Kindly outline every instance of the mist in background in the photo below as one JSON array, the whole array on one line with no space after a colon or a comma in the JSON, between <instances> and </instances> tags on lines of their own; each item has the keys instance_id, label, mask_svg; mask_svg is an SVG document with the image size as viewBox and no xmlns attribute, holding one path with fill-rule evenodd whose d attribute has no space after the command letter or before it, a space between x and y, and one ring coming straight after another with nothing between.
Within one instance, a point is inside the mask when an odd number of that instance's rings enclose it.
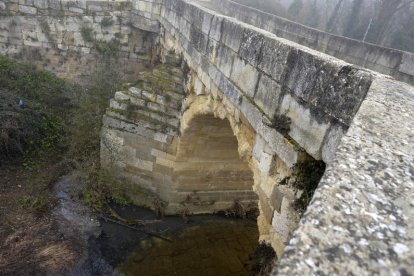
<instances>
[{"instance_id":1,"label":"mist in background","mask_svg":"<svg viewBox=\"0 0 414 276\"><path fill-rule=\"evenodd\" d=\"M331 33L387 47L405 51L414 52L414 0L233 0L233 1L284 17L296 22Z\"/></svg>"}]
</instances>

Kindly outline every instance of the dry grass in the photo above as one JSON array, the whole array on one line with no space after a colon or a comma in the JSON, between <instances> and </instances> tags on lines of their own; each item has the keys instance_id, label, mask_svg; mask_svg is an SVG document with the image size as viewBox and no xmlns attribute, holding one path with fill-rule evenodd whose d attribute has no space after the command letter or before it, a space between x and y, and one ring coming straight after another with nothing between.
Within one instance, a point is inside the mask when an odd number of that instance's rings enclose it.
<instances>
[{"instance_id":1,"label":"dry grass","mask_svg":"<svg viewBox=\"0 0 414 276\"><path fill-rule=\"evenodd\" d=\"M53 195L48 188L50 184L56 180L59 173L54 170L56 164L44 163L36 169L30 170L23 170L19 167L3 167L0 171L0 275L43 275L47 273L58 274L66 271L73 266L79 255L80 245L75 241L61 235L49 214L48 210L54 206L55 202ZM41 210L29 204L24 199L30 198L37 202L42 201Z\"/></svg>"},{"instance_id":2,"label":"dry grass","mask_svg":"<svg viewBox=\"0 0 414 276\"><path fill-rule=\"evenodd\" d=\"M67 240L62 237L49 218L43 217L39 218L31 214L15 214L14 220L9 222L1 226L7 228L1 233L2 239L0 246L0 270L2 275L33 275L49 273L55 274L67 271L74 265L78 258L79 254L72 241Z\"/></svg>"}]
</instances>

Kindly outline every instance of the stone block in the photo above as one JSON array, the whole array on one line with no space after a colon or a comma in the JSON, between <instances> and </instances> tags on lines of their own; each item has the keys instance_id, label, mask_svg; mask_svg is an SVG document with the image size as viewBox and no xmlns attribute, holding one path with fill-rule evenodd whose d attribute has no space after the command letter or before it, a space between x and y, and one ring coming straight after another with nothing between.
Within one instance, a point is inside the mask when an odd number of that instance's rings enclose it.
<instances>
[{"instance_id":1,"label":"stone block","mask_svg":"<svg viewBox=\"0 0 414 276\"><path fill-rule=\"evenodd\" d=\"M323 80L326 71L321 70L326 62L322 59L311 54L298 49L295 49L289 52L287 60L287 65L285 69L284 76L283 80L281 80L281 85L285 86L293 93L308 103L310 95L315 88L316 82L318 79Z\"/></svg>"},{"instance_id":2,"label":"stone block","mask_svg":"<svg viewBox=\"0 0 414 276\"><path fill-rule=\"evenodd\" d=\"M237 57L236 57L233 64L231 74L231 80L248 96L252 98L255 96L256 85L258 81L259 73L255 68L245 61Z\"/></svg>"},{"instance_id":3,"label":"stone block","mask_svg":"<svg viewBox=\"0 0 414 276\"><path fill-rule=\"evenodd\" d=\"M127 160L133 162L127 162L129 163L133 166L139 169L141 169L145 171L152 171L153 169L153 162L145 160L139 159L140 158L136 158L132 160Z\"/></svg>"},{"instance_id":4,"label":"stone block","mask_svg":"<svg viewBox=\"0 0 414 276\"><path fill-rule=\"evenodd\" d=\"M235 52L238 53L242 39L243 33L244 33L244 29L238 22L228 18L224 18L223 23L221 41L224 44Z\"/></svg>"},{"instance_id":5,"label":"stone block","mask_svg":"<svg viewBox=\"0 0 414 276\"><path fill-rule=\"evenodd\" d=\"M281 85L285 86L298 97L305 101L311 103L321 110L346 124L350 123L365 96L372 81L372 77L370 73L358 69L339 61L333 61L303 50L293 50L289 52L284 78Z\"/></svg>"},{"instance_id":6,"label":"stone block","mask_svg":"<svg viewBox=\"0 0 414 276\"><path fill-rule=\"evenodd\" d=\"M259 202L261 213L264 217L266 221L268 224L272 224L273 214L274 210L273 209L270 205L269 203L269 199L265 193L260 186L258 187L257 188L257 193L259 197Z\"/></svg>"},{"instance_id":7,"label":"stone block","mask_svg":"<svg viewBox=\"0 0 414 276\"><path fill-rule=\"evenodd\" d=\"M198 52L202 53L206 53L207 43L207 35L203 34L200 30L192 26L190 30L190 39L189 37L190 42Z\"/></svg>"},{"instance_id":8,"label":"stone block","mask_svg":"<svg viewBox=\"0 0 414 276\"><path fill-rule=\"evenodd\" d=\"M201 30L205 35L209 35L210 30L213 17L213 15L206 12L202 12L202 19Z\"/></svg>"},{"instance_id":9,"label":"stone block","mask_svg":"<svg viewBox=\"0 0 414 276\"><path fill-rule=\"evenodd\" d=\"M89 11L99 12L103 11L103 6L95 4L88 4L87 8L88 8Z\"/></svg>"},{"instance_id":10,"label":"stone block","mask_svg":"<svg viewBox=\"0 0 414 276\"><path fill-rule=\"evenodd\" d=\"M272 155L265 152L262 152L258 161L258 165L261 172L265 175L270 175L271 170L274 165L274 159Z\"/></svg>"},{"instance_id":11,"label":"stone block","mask_svg":"<svg viewBox=\"0 0 414 276\"><path fill-rule=\"evenodd\" d=\"M339 124L337 125L332 125L329 129L324 139L322 146L322 159L325 163L330 164L334 159L336 151L340 143L341 139L345 134L347 130L345 126Z\"/></svg>"},{"instance_id":12,"label":"stone block","mask_svg":"<svg viewBox=\"0 0 414 276\"><path fill-rule=\"evenodd\" d=\"M243 34L239 51L239 55L240 57L254 66L257 66L260 56L263 43L263 36L262 34L252 30L246 28Z\"/></svg>"},{"instance_id":13,"label":"stone block","mask_svg":"<svg viewBox=\"0 0 414 276\"><path fill-rule=\"evenodd\" d=\"M331 71L332 66L324 66L323 70L327 72L323 78L319 76L308 100L319 109L332 116L344 124L349 125L359 108L366 95L369 88L372 82L372 77L371 73L362 70L351 66L352 65L342 65L334 67Z\"/></svg>"},{"instance_id":14,"label":"stone block","mask_svg":"<svg viewBox=\"0 0 414 276\"><path fill-rule=\"evenodd\" d=\"M287 62L287 58L291 48L285 44L278 41L275 37L271 37L265 36L263 39L263 43L260 60L257 67L267 74L274 80L280 83L282 75L284 71Z\"/></svg>"},{"instance_id":15,"label":"stone block","mask_svg":"<svg viewBox=\"0 0 414 276\"><path fill-rule=\"evenodd\" d=\"M218 68L226 77L230 77L231 72L233 64L235 53L233 52L227 47L222 44L220 44L218 50L217 58L215 64Z\"/></svg>"},{"instance_id":16,"label":"stone block","mask_svg":"<svg viewBox=\"0 0 414 276\"><path fill-rule=\"evenodd\" d=\"M274 209L274 210L280 214L281 213L281 209L282 203L284 196L283 192L281 191L277 185L274 185L274 186L271 197L270 198L270 204Z\"/></svg>"},{"instance_id":17,"label":"stone block","mask_svg":"<svg viewBox=\"0 0 414 276\"><path fill-rule=\"evenodd\" d=\"M273 218L271 223L273 228L280 237L285 245L289 240L289 238L291 234L292 229L293 230L291 226L294 222L290 216L290 212L289 208L290 204L289 200L283 199L281 204L280 211L281 212L274 212Z\"/></svg>"},{"instance_id":18,"label":"stone block","mask_svg":"<svg viewBox=\"0 0 414 276\"><path fill-rule=\"evenodd\" d=\"M301 104L289 94L286 94L283 98L280 108L280 113L288 116L291 120L289 135L314 158L319 160L321 157L321 147L326 133L330 125L329 121L325 118L319 118L307 107Z\"/></svg>"},{"instance_id":19,"label":"stone block","mask_svg":"<svg viewBox=\"0 0 414 276\"><path fill-rule=\"evenodd\" d=\"M259 81L258 88L254 97L255 102L265 113L270 119L274 118L278 107L280 98L282 93L281 94L281 89L280 85L265 75L261 74Z\"/></svg>"},{"instance_id":20,"label":"stone block","mask_svg":"<svg viewBox=\"0 0 414 276\"><path fill-rule=\"evenodd\" d=\"M234 85L228 78L223 75L220 76L220 81L218 87L229 99L235 106L240 106L243 100L243 93L236 87Z\"/></svg>"},{"instance_id":21,"label":"stone block","mask_svg":"<svg viewBox=\"0 0 414 276\"><path fill-rule=\"evenodd\" d=\"M399 67L399 71L408 75L413 76L414 76L414 55L413 53L403 52L402 57L402 59L401 63Z\"/></svg>"},{"instance_id":22,"label":"stone block","mask_svg":"<svg viewBox=\"0 0 414 276\"><path fill-rule=\"evenodd\" d=\"M48 7L48 0L34 0L34 6L41 9L47 9Z\"/></svg>"},{"instance_id":23,"label":"stone block","mask_svg":"<svg viewBox=\"0 0 414 276\"><path fill-rule=\"evenodd\" d=\"M242 114L244 115L253 128L257 129L257 126L261 125L264 118L263 113L261 113L259 109L248 99L244 96L243 98L240 109Z\"/></svg>"},{"instance_id":24,"label":"stone block","mask_svg":"<svg viewBox=\"0 0 414 276\"><path fill-rule=\"evenodd\" d=\"M220 46L219 42L216 41L210 38L209 39L207 45L206 52L208 59L213 63L217 62L216 61L217 56L218 52L219 44Z\"/></svg>"},{"instance_id":25,"label":"stone block","mask_svg":"<svg viewBox=\"0 0 414 276\"><path fill-rule=\"evenodd\" d=\"M222 32L223 17L215 16L212 19L210 28L209 37L213 39L218 42L219 41L221 40Z\"/></svg>"},{"instance_id":26,"label":"stone block","mask_svg":"<svg viewBox=\"0 0 414 276\"><path fill-rule=\"evenodd\" d=\"M26 14L30 14L33 15L37 14L37 9L34 7L22 5L19 5L19 12Z\"/></svg>"},{"instance_id":27,"label":"stone block","mask_svg":"<svg viewBox=\"0 0 414 276\"><path fill-rule=\"evenodd\" d=\"M267 143L269 146L286 165L287 167L292 168L296 164L299 159L299 149L297 148L291 143L281 134L274 129L265 124L261 123L256 127L256 129Z\"/></svg>"},{"instance_id":28,"label":"stone block","mask_svg":"<svg viewBox=\"0 0 414 276\"><path fill-rule=\"evenodd\" d=\"M70 6L69 11L77 14L83 14L84 12L84 10L80 8L75 7L71 7Z\"/></svg>"}]
</instances>

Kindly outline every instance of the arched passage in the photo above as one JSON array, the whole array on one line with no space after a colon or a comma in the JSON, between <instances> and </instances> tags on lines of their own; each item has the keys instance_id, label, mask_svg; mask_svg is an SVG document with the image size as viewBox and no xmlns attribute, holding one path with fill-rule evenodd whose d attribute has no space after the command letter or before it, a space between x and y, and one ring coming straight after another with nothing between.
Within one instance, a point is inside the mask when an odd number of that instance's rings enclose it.
<instances>
[{"instance_id":1,"label":"arched passage","mask_svg":"<svg viewBox=\"0 0 414 276\"><path fill-rule=\"evenodd\" d=\"M238 142L235 136L228 120L216 118L213 114L207 114L203 115L196 115L191 118L183 132L179 142L177 151L174 175L174 181L176 185L177 192L195 197L197 202L203 206L203 212L218 210L230 207L236 199L245 202L256 201L257 197L253 191L253 174L246 161L240 158L238 148ZM211 210L207 206L211 205Z\"/></svg>"}]
</instances>

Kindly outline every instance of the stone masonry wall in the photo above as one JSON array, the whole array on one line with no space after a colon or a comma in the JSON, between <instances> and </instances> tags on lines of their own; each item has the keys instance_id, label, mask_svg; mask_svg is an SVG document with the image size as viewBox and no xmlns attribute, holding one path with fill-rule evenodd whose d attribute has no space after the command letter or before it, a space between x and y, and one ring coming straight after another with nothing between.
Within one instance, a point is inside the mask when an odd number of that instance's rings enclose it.
<instances>
[{"instance_id":1,"label":"stone masonry wall","mask_svg":"<svg viewBox=\"0 0 414 276\"><path fill-rule=\"evenodd\" d=\"M108 57L116 52L119 63L119 69L126 80L134 78L145 66L149 65L154 57L154 53L159 25L157 21L143 18L138 12L132 11L132 3L128 1L70 1L58 0L54 1L40 0L0 1L0 53L21 60L35 64L41 68L52 71L62 77L74 80L83 80L98 68L104 57Z\"/></svg>"}]
</instances>

